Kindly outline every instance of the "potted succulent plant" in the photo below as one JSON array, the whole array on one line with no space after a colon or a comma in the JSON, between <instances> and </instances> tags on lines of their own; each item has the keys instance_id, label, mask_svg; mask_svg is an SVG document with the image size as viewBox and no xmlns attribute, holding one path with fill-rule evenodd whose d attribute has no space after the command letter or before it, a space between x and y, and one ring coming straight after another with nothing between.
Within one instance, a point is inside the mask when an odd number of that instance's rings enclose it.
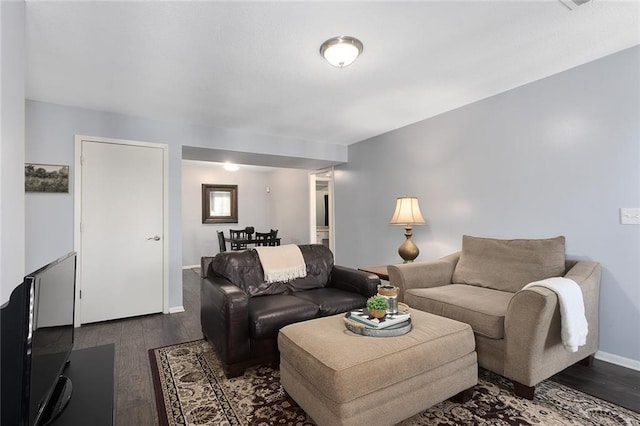
<instances>
[{"instance_id":1,"label":"potted succulent plant","mask_svg":"<svg viewBox=\"0 0 640 426\"><path fill-rule=\"evenodd\" d=\"M386 315L386 311L388 307L388 302L386 298L382 296L378 295L374 295L367 300L367 307L371 316L380 319Z\"/></svg>"}]
</instances>

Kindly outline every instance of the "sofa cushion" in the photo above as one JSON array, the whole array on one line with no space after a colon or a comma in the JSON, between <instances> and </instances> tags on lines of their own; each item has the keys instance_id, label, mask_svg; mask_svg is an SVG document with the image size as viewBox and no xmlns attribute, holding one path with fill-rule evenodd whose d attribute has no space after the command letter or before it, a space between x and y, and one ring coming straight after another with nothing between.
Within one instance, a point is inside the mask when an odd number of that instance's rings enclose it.
<instances>
[{"instance_id":1,"label":"sofa cushion","mask_svg":"<svg viewBox=\"0 0 640 426\"><path fill-rule=\"evenodd\" d=\"M475 333L494 339L504 339L504 320L509 302L514 294L510 292L506 292L487 288L458 284L452 284L436 287L412 289L406 291L404 301L412 308L453 319L470 325Z\"/></svg>"},{"instance_id":2,"label":"sofa cushion","mask_svg":"<svg viewBox=\"0 0 640 426\"><path fill-rule=\"evenodd\" d=\"M208 276L213 275L221 276L240 288L251 297L267 295L281 294L285 293L325 287L327 284L334 265L334 259L331 250L323 245L316 244L298 245L305 261L307 276L287 282L278 282L266 283L263 270L257 252L251 249L240 251L223 252L216 255L210 263Z\"/></svg>"},{"instance_id":3,"label":"sofa cushion","mask_svg":"<svg viewBox=\"0 0 640 426\"><path fill-rule=\"evenodd\" d=\"M319 306L319 316L328 316L347 312L351 310L361 308L365 306L367 298L357 293L350 292L334 288L321 288L319 289L312 289L307 291L292 293L293 296L309 301Z\"/></svg>"},{"instance_id":4,"label":"sofa cushion","mask_svg":"<svg viewBox=\"0 0 640 426\"><path fill-rule=\"evenodd\" d=\"M279 330L283 327L289 324L314 318L318 316L319 308L316 304L290 295L270 295L250 298L248 302L250 337L256 339L276 338Z\"/></svg>"},{"instance_id":5,"label":"sofa cushion","mask_svg":"<svg viewBox=\"0 0 640 426\"><path fill-rule=\"evenodd\" d=\"M333 254L329 248L323 245L317 244L311 244L307 245L298 245L301 251L306 265L306 276L289 281L286 285L290 290L296 292L316 288L322 288L326 286L329 281L329 278L334 265L334 259Z\"/></svg>"},{"instance_id":6,"label":"sofa cushion","mask_svg":"<svg viewBox=\"0 0 640 426\"><path fill-rule=\"evenodd\" d=\"M216 255L212 261L210 267L215 275L221 276L240 288L251 297L257 296L279 294L287 293L289 290L285 282L280 282L266 283L264 277L264 273L258 256L256 250L245 250L241 251L222 252Z\"/></svg>"},{"instance_id":7,"label":"sofa cushion","mask_svg":"<svg viewBox=\"0 0 640 426\"><path fill-rule=\"evenodd\" d=\"M516 292L530 282L563 275L565 271L565 240L563 236L547 239L522 239L504 240L475 237L464 235L460 258L454 270L452 279L454 283L474 285L503 291Z\"/></svg>"}]
</instances>

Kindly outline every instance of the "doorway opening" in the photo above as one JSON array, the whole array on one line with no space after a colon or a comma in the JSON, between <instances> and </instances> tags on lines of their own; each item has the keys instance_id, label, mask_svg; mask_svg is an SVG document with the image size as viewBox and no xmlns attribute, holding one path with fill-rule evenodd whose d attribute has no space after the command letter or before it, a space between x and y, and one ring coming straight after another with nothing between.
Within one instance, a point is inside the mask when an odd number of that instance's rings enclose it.
<instances>
[{"instance_id":1,"label":"doorway opening","mask_svg":"<svg viewBox=\"0 0 640 426\"><path fill-rule=\"evenodd\" d=\"M335 254L334 186L333 172L333 168L314 172L309 174L310 228L310 239L311 243L323 244L329 248Z\"/></svg>"}]
</instances>

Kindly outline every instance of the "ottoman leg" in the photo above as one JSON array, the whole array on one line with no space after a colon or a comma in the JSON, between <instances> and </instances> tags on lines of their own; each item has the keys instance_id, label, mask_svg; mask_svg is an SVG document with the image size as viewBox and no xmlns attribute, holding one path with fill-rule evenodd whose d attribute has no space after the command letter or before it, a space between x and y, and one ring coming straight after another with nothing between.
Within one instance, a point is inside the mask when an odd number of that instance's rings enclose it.
<instances>
[{"instance_id":1,"label":"ottoman leg","mask_svg":"<svg viewBox=\"0 0 640 426\"><path fill-rule=\"evenodd\" d=\"M470 400L472 398L473 392L473 387L466 389L451 397L450 400L455 403L463 404Z\"/></svg>"},{"instance_id":2,"label":"ottoman leg","mask_svg":"<svg viewBox=\"0 0 640 426\"><path fill-rule=\"evenodd\" d=\"M534 398L535 390L535 386L528 386L512 380L514 388L514 393L518 396L526 399L533 400Z\"/></svg>"}]
</instances>

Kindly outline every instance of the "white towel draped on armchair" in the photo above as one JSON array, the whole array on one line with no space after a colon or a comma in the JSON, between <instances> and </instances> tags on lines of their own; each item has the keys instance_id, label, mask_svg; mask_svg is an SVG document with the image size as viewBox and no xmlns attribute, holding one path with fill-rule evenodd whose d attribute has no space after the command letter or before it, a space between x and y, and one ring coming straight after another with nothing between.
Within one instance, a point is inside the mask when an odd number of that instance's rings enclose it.
<instances>
[{"instance_id":1,"label":"white towel draped on armchair","mask_svg":"<svg viewBox=\"0 0 640 426\"><path fill-rule=\"evenodd\" d=\"M588 324L585 315L585 310L582 292L578 284L574 281L570 279L561 277L555 277L530 283L523 287L523 289L534 286L539 286L547 288L553 291L557 294L559 302L561 319L561 334L562 342L566 349L571 352L577 352L578 347L586 344L586 338L588 334Z\"/></svg>"}]
</instances>

